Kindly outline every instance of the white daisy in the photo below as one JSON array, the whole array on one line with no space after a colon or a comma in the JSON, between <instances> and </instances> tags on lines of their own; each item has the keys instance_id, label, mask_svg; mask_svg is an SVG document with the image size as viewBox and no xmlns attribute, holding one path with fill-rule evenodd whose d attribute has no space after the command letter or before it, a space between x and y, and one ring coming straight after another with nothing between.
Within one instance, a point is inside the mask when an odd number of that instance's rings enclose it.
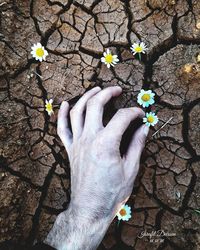
<instances>
[{"instance_id":1,"label":"white daisy","mask_svg":"<svg viewBox=\"0 0 200 250\"><path fill-rule=\"evenodd\" d=\"M145 108L145 107L149 107L151 105L155 103L154 96L155 96L155 92L154 94L151 90L147 90L147 91L142 89L141 90L137 97L137 102L142 106Z\"/></svg>"},{"instance_id":2,"label":"white daisy","mask_svg":"<svg viewBox=\"0 0 200 250\"><path fill-rule=\"evenodd\" d=\"M35 59L40 61L41 62L43 61L41 60L46 60L46 56L48 55L47 49L46 51L45 48L39 43L35 44L30 48L32 49L31 53L32 55Z\"/></svg>"},{"instance_id":3,"label":"white daisy","mask_svg":"<svg viewBox=\"0 0 200 250\"><path fill-rule=\"evenodd\" d=\"M127 205L123 205L120 209L118 213L117 214L118 220L128 221L131 217L131 208Z\"/></svg>"},{"instance_id":4,"label":"white daisy","mask_svg":"<svg viewBox=\"0 0 200 250\"><path fill-rule=\"evenodd\" d=\"M50 115L54 113L52 103L53 103L53 99L49 99L51 100L45 100L46 105L45 103L45 109L47 112L49 116L52 116Z\"/></svg>"},{"instance_id":5,"label":"white daisy","mask_svg":"<svg viewBox=\"0 0 200 250\"><path fill-rule=\"evenodd\" d=\"M142 53L145 54L145 53L148 49L144 42L139 42L141 43L132 43L134 44L130 47L133 53L133 55L137 54L138 52L138 54Z\"/></svg>"},{"instance_id":6,"label":"white daisy","mask_svg":"<svg viewBox=\"0 0 200 250\"><path fill-rule=\"evenodd\" d=\"M146 113L145 116L147 116L143 118L143 121L148 127L153 126L158 123L158 119L159 120L156 114L152 112L148 113Z\"/></svg>"},{"instance_id":7,"label":"white daisy","mask_svg":"<svg viewBox=\"0 0 200 250\"><path fill-rule=\"evenodd\" d=\"M32 72L30 75L27 75L28 80L29 79L33 77L34 76Z\"/></svg>"},{"instance_id":8,"label":"white daisy","mask_svg":"<svg viewBox=\"0 0 200 250\"><path fill-rule=\"evenodd\" d=\"M111 65L112 66L113 66L119 62L118 56L116 55L112 55L109 49L107 49L107 51L103 53L103 57L101 58L101 62L102 62L106 64L109 69Z\"/></svg>"}]
</instances>

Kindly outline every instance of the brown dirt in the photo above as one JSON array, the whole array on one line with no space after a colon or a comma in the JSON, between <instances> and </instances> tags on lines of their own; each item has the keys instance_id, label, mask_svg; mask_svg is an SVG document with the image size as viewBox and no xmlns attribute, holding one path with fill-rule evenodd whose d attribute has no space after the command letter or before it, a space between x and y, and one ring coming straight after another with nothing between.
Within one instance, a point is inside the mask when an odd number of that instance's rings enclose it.
<instances>
[{"instance_id":1,"label":"brown dirt","mask_svg":"<svg viewBox=\"0 0 200 250\"><path fill-rule=\"evenodd\" d=\"M70 173L65 151L56 133L56 113L50 119L44 109L45 99L53 97L56 105L66 98L72 105L88 88L98 85L102 87L120 85L125 92L113 104L110 111L136 104L136 96L142 87L153 89L157 93L156 104L151 110L157 110L161 125L165 123L170 117L174 117L170 124L154 137L150 136L146 146L140 172L128 204L132 207L132 219L116 228L116 219L111 225L99 249L134 249L138 250L149 249L178 249L195 250L200 249L200 217L193 209L200 209L200 118L199 114L200 104L200 66L195 59L200 50L200 0L194 0L146 0L137 1L97 0L58 1L48 0L13 1L9 0L0 0L0 99L1 103L0 124L0 243L1 249L11 249L16 244L26 248L37 240L42 240L50 229L57 215L66 208L70 198ZM141 63L133 57L130 51L131 41L142 39L149 47L148 55L143 56ZM30 55L31 45L39 41L50 51L46 62L38 63ZM118 54L121 62L110 70L99 62L105 47ZM149 232L160 229L177 235L172 237L168 236L152 241L147 237L139 238L138 235L145 230ZM28 76L34 71L43 76L41 80L35 73L29 80ZM156 130L152 129L151 134Z\"/></svg>"}]
</instances>

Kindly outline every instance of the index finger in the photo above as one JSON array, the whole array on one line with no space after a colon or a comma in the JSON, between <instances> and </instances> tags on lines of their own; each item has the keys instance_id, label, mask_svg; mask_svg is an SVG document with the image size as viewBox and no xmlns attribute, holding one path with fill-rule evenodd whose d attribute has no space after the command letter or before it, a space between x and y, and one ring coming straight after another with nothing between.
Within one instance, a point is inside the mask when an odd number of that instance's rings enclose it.
<instances>
[{"instance_id":1,"label":"index finger","mask_svg":"<svg viewBox=\"0 0 200 250\"><path fill-rule=\"evenodd\" d=\"M121 139L125 131L128 127L131 122L137 118L143 118L145 114L143 110L139 108L133 107L131 108L126 108L118 110L118 111L110 121L107 125L102 132L102 136L106 138L114 144L119 145L119 144L121 141Z\"/></svg>"},{"instance_id":2,"label":"index finger","mask_svg":"<svg viewBox=\"0 0 200 250\"><path fill-rule=\"evenodd\" d=\"M87 103L86 115L85 120L84 131L86 132L92 128L92 130L96 132L103 127L102 119L103 117L104 105L113 97L115 97L121 94L122 90L121 87L117 86L111 86L113 87L108 87L102 90L92 97Z\"/></svg>"}]
</instances>

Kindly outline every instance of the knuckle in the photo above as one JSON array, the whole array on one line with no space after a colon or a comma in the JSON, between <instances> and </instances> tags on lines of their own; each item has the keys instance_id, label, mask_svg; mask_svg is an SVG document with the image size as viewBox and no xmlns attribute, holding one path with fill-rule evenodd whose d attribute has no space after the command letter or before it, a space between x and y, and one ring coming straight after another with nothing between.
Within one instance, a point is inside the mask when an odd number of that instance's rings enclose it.
<instances>
[{"instance_id":1,"label":"knuckle","mask_svg":"<svg viewBox=\"0 0 200 250\"><path fill-rule=\"evenodd\" d=\"M134 107L132 108L122 108L118 110L118 115L121 116L126 116L130 114L133 114L133 111L136 115L140 116L138 115L144 115L144 111L140 108Z\"/></svg>"},{"instance_id":2,"label":"knuckle","mask_svg":"<svg viewBox=\"0 0 200 250\"><path fill-rule=\"evenodd\" d=\"M74 106L74 108L70 110L70 117L74 117L77 112L77 110Z\"/></svg>"},{"instance_id":3,"label":"knuckle","mask_svg":"<svg viewBox=\"0 0 200 250\"><path fill-rule=\"evenodd\" d=\"M114 152L113 141L108 137L102 134L103 135L99 135L93 142L92 148L94 148L94 155L98 156L100 155L105 157L105 155L109 155L107 156L111 157L111 153Z\"/></svg>"},{"instance_id":4,"label":"knuckle","mask_svg":"<svg viewBox=\"0 0 200 250\"><path fill-rule=\"evenodd\" d=\"M65 216L63 212L62 212L57 216L56 221L56 223L60 224L64 219Z\"/></svg>"},{"instance_id":5,"label":"knuckle","mask_svg":"<svg viewBox=\"0 0 200 250\"><path fill-rule=\"evenodd\" d=\"M126 116L129 110L128 108L123 108L119 109L117 113L118 113L119 116Z\"/></svg>"},{"instance_id":6,"label":"knuckle","mask_svg":"<svg viewBox=\"0 0 200 250\"><path fill-rule=\"evenodd\" d=\"M75 105L74 106L71 110L72 111L70 111L72 115L74 115L78 113L81 113L82 111L82 105L79 103L78 103Z\"/></svg>"},{"instance_id":7,"label":"knuckle","mask_svg":"<svg viewBox=\"0 0 200 250\"><path fill-rule=\"evenodd\" d=\"M84 146L89 142L89 138L86 136L88 135L82 134L80 138L79 137L79 141L80 145L84 145Z\"/></svg>"},{"instance_id":8,"label":"knuckle","mask_svg":"<svg viewBox=\"0 0 200 250\"><path fill-rule=\"evenodd\" d=\"M104 140L103 142L102 138L97 138L97 139L93 141L94 155L98 155L103 153L102 152L104 148Z\"/></svg>"},{"instance_id":9,"label":"knuckle","mask_svg":"<svg viewBox=\"0 0 200 250\"><path fill-rule=\"evenodd\" d=\"M143 135L141 135L137 137L137 141L138 145L139 145L143 148L145 145L146 137Z\"/></svg>"},{"instance_id":10,"label":"knuckle","mask_svg":"<svg viewBox=\"0 0 200 250\"><path fill-rule=\"evenodd\" d=\"M64 127L60 124L58 122L57 130L57 134L61 137L64 132Z\"/></svg>"},{"instance_id":11,"label":"knuckle","mask_svg":"<svg viewBox=\"0 0 200 250\"><path fill-rule=\"evenodd\" d=\"M104 144L104 138L102 137L98 137L94 142L96 149L98 150L102 148L103 148Z\"/></svg>"},{"instance_id":12,"label":"knuckle","mask_svg":"<svg viewBox=\"0 0 200 250\"><path fill-rule=\"evenodd\" d=\"M142 109L138 107L135 107L131 109L136 113L145 115L143 114L145 114L143 110Z\"/></svg>"},{"instance_id":13,"label":"knuckle","mask_svg":"<svg viewBox=\"0 0 200 250\"><path fill-rule=\"evenodd\" d=\"M95 106L101 103L102 102L98 99L100 98L94 97L92 97L92 98L88 100L87 105L87 107L94 106Z\"/></svg>"}]
</instances>

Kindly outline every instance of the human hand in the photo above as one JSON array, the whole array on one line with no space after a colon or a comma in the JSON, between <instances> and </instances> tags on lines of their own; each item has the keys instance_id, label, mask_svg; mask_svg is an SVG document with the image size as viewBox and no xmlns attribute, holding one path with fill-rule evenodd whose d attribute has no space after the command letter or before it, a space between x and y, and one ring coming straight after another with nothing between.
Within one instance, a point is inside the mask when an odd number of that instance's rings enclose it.
<instances>
[{"instance_id":1,"label":"human hand","mask_svg":"<svg viewBox=\"0 0 200 250\"><path fill-rule=\"evenodd\" d=\"M134 134L126 154L121 157L119 149L122 136L130 123L132 121L139 117L144 118L144 112L139 108L125 108L119 110L104 128L102 120L104 105L113 97L119 96L123 90L119 87L109 87L103 90L97 87L84 94L75 105L70 112L70 116L72 132L70 130L67 118L69 111L69 103L63 102L59 110L57 131L65 147L68 154L71 168L71 200L68 209L60 214L57 218L55 224L45 240L46 243L60 250L89 250L96 249L103 237L109 225L121 207L128 199L131 194L135 178L138 173L140 158L149 129L146 125L142 125Z\"/></svg>"},{"instance_id":2,"label":"human hand","mask_svg":"<svg viewBox=\"0 0 200 250\"><path fill-rule=\"evenodd\" d=\"M131 121L138 117L143 118L145 113L139 108L128 108L120 109L109 122L105 128L102 121L104 105L113 97L120 95L123 90L119 87L109 87L103 90L97 87L84 94L70 112L70 116L72 131L70 131L67 119L69 108L69 103L63 102L61 106L58 117L58 133L68 153L71 169L71 203L82 216L88 218L101 218L107 216L115 217L122 204L126 202L131 194L135 178L138 171L140 158L148 132L148 128L145 124L137 130L133 137L127 152L122 158L119 149L122 136ZM84 120L84 112L86 109L86 114Z\"/></svg>"}]
</instances>

